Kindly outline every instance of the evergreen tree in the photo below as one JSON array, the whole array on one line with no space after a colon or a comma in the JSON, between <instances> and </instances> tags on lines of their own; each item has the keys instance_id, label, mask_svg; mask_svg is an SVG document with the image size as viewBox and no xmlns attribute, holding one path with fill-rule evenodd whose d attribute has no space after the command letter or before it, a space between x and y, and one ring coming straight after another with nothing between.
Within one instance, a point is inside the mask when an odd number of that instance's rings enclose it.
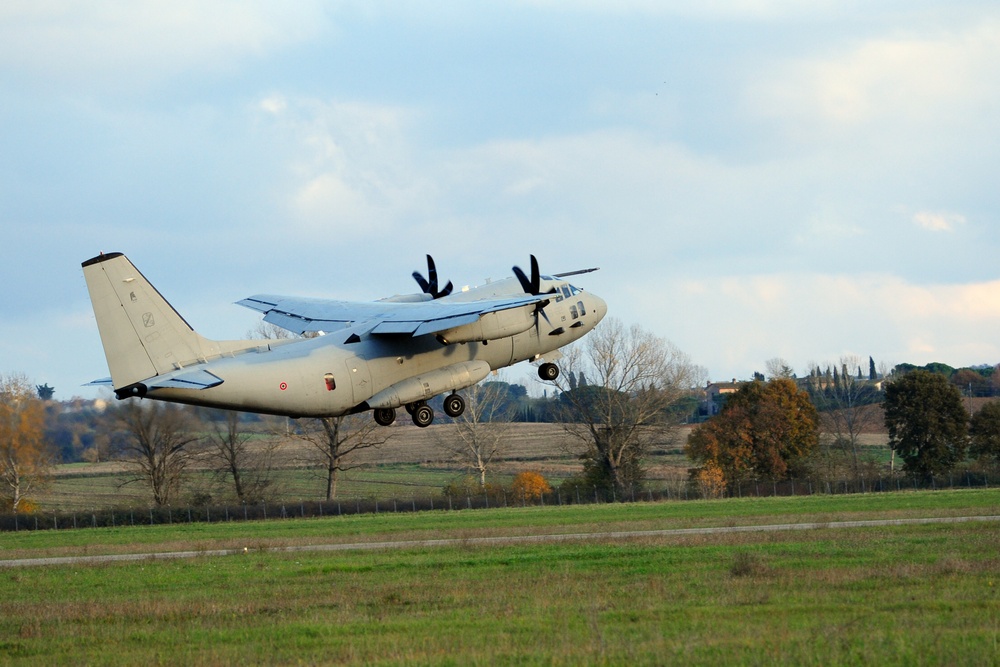
<instances>
[{"instance_id":1,"label":"evergreen tree","mask_svg":"<svg viewBox=\"0 0 1000 667\"><path fill-rule=\"evenodd\" d=\"M965 409L960 391L942 375L924 370L913 370L887 386L884 401L885 423L889 432L889 445L904 460L904 469L914 475L929 479L935 475L946 473L965 458L968 438L967 427L969 416Z\"/></svg>"}]
</instances>

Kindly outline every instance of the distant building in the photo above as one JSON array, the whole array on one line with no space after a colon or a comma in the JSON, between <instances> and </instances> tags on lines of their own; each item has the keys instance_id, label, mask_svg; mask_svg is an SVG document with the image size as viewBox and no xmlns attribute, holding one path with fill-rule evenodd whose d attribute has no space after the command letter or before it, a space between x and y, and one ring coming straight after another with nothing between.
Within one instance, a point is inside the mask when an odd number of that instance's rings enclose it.
<instances>
[{"instance_id":1,"label":"distant building","mask_svg":"<svg viewBox=\"0 0 1000 667\"><path fill-rule=\"evenodd\" d=\"M730 382L724 382L714 383L710 381L706 384L705 392L706 396L699 409L699 418L706 419L719 413L729 394L736 393L745 382L740 382L734 379Z\"/></svg>"}]
</instances>

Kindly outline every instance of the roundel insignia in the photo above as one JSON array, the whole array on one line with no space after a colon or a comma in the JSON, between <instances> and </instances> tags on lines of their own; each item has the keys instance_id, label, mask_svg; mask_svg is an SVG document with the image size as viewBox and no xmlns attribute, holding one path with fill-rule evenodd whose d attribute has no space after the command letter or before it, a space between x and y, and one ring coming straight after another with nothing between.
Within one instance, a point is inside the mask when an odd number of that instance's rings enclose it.
<instances>
[{"instance_id":1,"label":"roundel insignia","mask_svg":"<svg viewBox=\"0 0 1000 667\"><path fill-rule=\"evenodd\" d=\"M283 391L287 390L288 386L286 382L282 382L279 384L279 388L282 392Z\"/></svg>"}]
</instances>

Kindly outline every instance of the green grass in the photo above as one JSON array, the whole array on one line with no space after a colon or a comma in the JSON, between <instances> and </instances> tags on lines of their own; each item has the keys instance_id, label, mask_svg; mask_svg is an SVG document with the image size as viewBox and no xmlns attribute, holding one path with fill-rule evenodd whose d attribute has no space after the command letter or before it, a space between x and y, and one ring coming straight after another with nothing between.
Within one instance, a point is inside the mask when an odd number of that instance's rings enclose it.
<instances>
[{"instance_id":1,"label":"green grass","mask_svg":"<svg viewBox=\"0 0 1000 667\"><path fill-rule=\"evenodd\" d=\"M40 511L80 512L129 507L148 508L151 502L151 493L142 482L124 483L133 477L123 472L88 472L85 464L71 468L74 472L59 474L37 498ZM400 499L425 498L440 495L445 486L466 474L451 468L433 468L411 463L370 466L340 473L336 494L345 501L360 498ZM326 484L325 471L291 468L275 470L272 476L274 492L272 502L320 501L325 496ZM236 502L213 478L211 472L196 471L189 473L179 504L185 505L197 490L211 493L214 502ZM508 483L512 475L495 477L497 483Z\"/></svg>"},{"instance_id":2,"label":"green grass","mask_svg":"<svg viewBox=\"0 0 1000 667\"><path fill-rule=\"evenodd\" d=\"M0 662L35 664L72 663L130 664L323 663L384 664L996 664L1000 631L1000 531L993 522L670 537L644 537L630 540L344 552L282 552L267 548L296 544L729 525L1000 513L1000 491L941 492L422 513L230 524L167 526L4 534L0 558L31 555L251 546L247 555L95 565L53 566L0 570Z\"/></svg>"}]
</instances>

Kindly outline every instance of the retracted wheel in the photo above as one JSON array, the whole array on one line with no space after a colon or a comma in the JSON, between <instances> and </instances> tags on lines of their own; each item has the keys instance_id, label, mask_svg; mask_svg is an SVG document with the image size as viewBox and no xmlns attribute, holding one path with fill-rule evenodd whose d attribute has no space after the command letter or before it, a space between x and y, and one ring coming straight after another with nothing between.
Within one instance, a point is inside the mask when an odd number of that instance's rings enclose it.
<instances>
[{"instance_id":1,"label":"retracted wheel","mask_svg":"<svg viewBox=\"0 0 1000 667\"><path fill-rule=\"evenodd\" d=\"M443 403L444 411L449 417L456 418L463 414L466 406L464 400L460 395L453 393L445 398Z\"/></svg>"},{"instance_id":2,"label":"retracted wheel","mask_svg":"<svg viewBox=\"0 0 1000 667\"><path fill-rule=\"evenodd\" d=\"M412 414L414 424L420 427L427 427L433 422L434 416L433 408L425 404L422 404L415 407Z\"/></svg>"},{"instance_id":3,"label":"retracted wheel","mask_svg":"<svg viewBox=\"0 0 1000 667\"><path fill-rule=\"evenodd\" d=\"M374 411L373 416L376 423L382 426L389 426L395 421L396 413L393 408L376 408Z\"/></svg>"},{"instance_id":4,"label":"retracted wheel","mask_svg":"<svg viewBox=\"0 0 1000 667\"><path fill-rule=\"evenodd\" d=\"M547 381L553 381L559 377L559 367L552 363L543 363L538 370L538 374L541 379Z\"/></svg>"}]
</instances>

